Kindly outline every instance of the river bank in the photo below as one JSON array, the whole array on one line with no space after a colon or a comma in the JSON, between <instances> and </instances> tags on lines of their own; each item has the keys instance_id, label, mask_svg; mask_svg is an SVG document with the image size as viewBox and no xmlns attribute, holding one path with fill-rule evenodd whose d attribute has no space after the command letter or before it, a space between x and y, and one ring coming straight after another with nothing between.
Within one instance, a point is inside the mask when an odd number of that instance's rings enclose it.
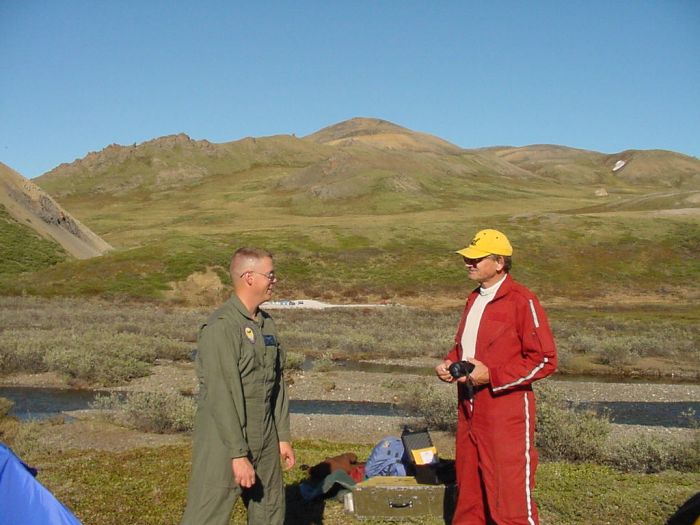
<instances>
[{"instance_id":1,"label":"river bank","mask_svg":"<svg viewBox=\"0 0 700 525\"><path fill-rule=\"evenodd\" d=\"M422 381L429 385L434 381L430 376L401 373L368 372L329 367L324 370L293 371L288 377L290 399L296 400L317 400L346 402L400 403L404 385ZM55 423L41 436L45 446L66 449L94 448L106 450L119 450L187 441L190 437L186 434L168 435L150 434L123 428L101 420L95 410L79 410L68 413L75 420L69 424ZM387 435L399 435L404 425L420 426L420 419L404 416L374 415L346 415L293 413L291 417L292 433L296 439L319 439L336 442L375 443ZM573 403L648 402L666 403L677 402L700 402L700 384L620 383L605 381L571 381L556 377L545 380L565 399ZM192 393L197 389L193 363L163 361L154 366L152 374L132 381L128 384L114 389L118 391L150 391ZM698 429L651 425L612 424L612 439L632 434L641 434L663 438L679 436L690 439ZM63 385L60 377L50 374L17 374L1 378L0 384L7 386L58 387ZM450 433L430 431L438 448L446 456L454 455L454 438ZM426 366L427 360L418 360L410 364L418 366ZM453 386L433 383L448 389Z\"/></svg>"}]
</instances>

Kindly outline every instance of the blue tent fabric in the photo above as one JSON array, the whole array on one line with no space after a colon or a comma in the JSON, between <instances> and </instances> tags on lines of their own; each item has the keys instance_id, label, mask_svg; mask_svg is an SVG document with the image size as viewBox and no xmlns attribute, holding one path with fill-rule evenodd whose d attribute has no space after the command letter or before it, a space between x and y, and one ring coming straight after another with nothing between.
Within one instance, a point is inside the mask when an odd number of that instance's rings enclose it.
<instances>
[{"instance_id":1,"label":"blue tent fabric","mask_svg":"<svg viewBox=\"0 0 700 525\"><path fill-rule=\"evenodd\" d=\"M80 521L64 506L39 482L33 477L37 472L26 465L6 446L0 443L0 525L80 525Z\"/></svg>"}]
</instances>

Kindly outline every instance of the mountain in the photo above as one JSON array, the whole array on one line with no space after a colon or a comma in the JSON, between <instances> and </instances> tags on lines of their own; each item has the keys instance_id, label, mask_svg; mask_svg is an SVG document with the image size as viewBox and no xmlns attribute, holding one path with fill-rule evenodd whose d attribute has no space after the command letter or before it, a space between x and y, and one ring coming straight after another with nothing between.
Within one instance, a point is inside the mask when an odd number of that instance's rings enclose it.
<instances>
[{"instance_id":1,"label":"mountain","mask_svg":"<svg viewBox=\"0 0 700 525\"><path fill-rule=\"evenodd\" d=\"M305 166L322 159L328 154L323 147L287 135L259 138L247 138L234 142L215 144L205 140L194 140L182 133L154 139L137 145L123 146L112 144L98 152L90 152L86 156L71 163L64 163L34 180L57 198L69 197L79 195L106 195L119 198L131 194L169 191L196 186L212 177L242 173L264 166L291 167Z\"/></svg>"},{"instance_id":2,"label":"mountain","mask_svg":"<svg viewBox=\"0 0 700 525\"><path fill-rule=\"evenodd\" d=\"M78 259L84 259L101 255L112 249L107 243L63 209L51 196L35 184L4 164L0 163L0 204L11 218L25 226L30 226L40 237L51 239L62 246L69 254Z\"/></svg>"},{"instance_id":3,"label":"mountain","mask_svg":"<svg viewBox=\"0 0 700 525\"><path fill-rule=\"evenodd\" d=\"M341 201L366 196L377 206L381 201L392 200L395 210L438 207L464 194L464 188L470 186L469 197L484 184L491 186L500 179L516 186L523 182L534 183L621 187L643 185L650 187L692 189L700 187L700 161L696 158L661 150L632 150L610 154L553 145L464 149L435 136L414 131L380 119L354 118L322 129L303 138L287 135L253 138L218 144L203 140L193 140L183 133L128 146L111 145L69 164L63 164L34 180L56 198L106 195L111 200L146 193L152 198L205 184L217 178L235 182L240 178L249 178L250 173L266 170L266 191L276 190L303 213L310 207L316 210L315 202ZM625 163L622 169L612 171L618 160ZM398 201L408 201L406 207Z\"/></svg>"},{"instance_id":4,"label":"mountain","mask_svg":"<svg viewBox=\"0 0 700 525\"><path fill-rule=\"evenodd\" d=\"M305 137L318 143L334 146L346 146L363 144L381 149L420 152L427 152L439 154L462 154L463 149L440 138L427 134L413 131L384 120L367 118L355 118L327 127Z\"/></svg>"},{"instance_id":5,"label":"mountain","mask_svg":"<svg viewBox=\"0 0 700 525\"><path fill-rule=\"evenodd\" d=\"M123 209L129 203L148 201L154 206L169 207L177 194L191 206L202 208L202 201L211 202L230 196L216 208L230 208L233 201L256 205L261 201L285 208L285 212L300 215L354 214L358 208L380 214L442 207L446 200L455 202L465 195L472 195L480 186L492 184L491 175L525 180L533 175L488 153L466 151L430 135L413 132L387 122L374 119L354 119L303 138L286 135L245 139L221 144L193 140L183 134L160 138L137 145L125 146L112 145L69 164L61 165L35 180L41 187L73 208L90 213L95 210L94 204L99 201L101 210L113 206Z\"/></svg>"},{"instance_id":6,"label":"mountain","mask_svg":"<svg viewBox=\"0 0 700 525\"><path fill-rule=\"evenodd\" d=\"M628 150L613 154L605 154L584 150L551 145L533 145L524 147L488 148L491 152L501 159L537 175L573 184L585 182L598 182L606 178L633 184L641 183L659 187L696 188L700 187L700 161L696 158L669 151L659 150Z\"/></svg>"},{"instance_id":7,"label":"mountain","mask_svg":"<svg viewBox=\"0 0 700 525\"><path fill-rule=\"evenodd\" d=\"M0 293L76 293L76 285L86 292L157 298L199 282L211 283L215 274L226 284L226 270L232 247L244 245L264 246L274 252L282 277L277 286L279 296L343 301L398 298L403 302L440 303L462 300L465 276L454 254L478 228L495 227L506 231L516 250L516 275L540 292L569 299L608 296L614 305L619 297L652 295L681 304L699 298L700 208L700 160L673 152L632 150L610 154L555 145L463 149L442 139L379 119L357 118L327 127L302 138L291 135L254 137L218 144L178 134L131 145L111 145L33 180L116 249L89 262L67 262L40 273L5 279L0 274Z\"/></svg>"},{"instance_id":8,"label":"mountain","mask_svg":"<svg viewBox=\"0 0 700 525\"><path fill-rule=\"evenodd\" d=\"M563 193L573 200L597 196L594 202L568 203L561 206L602 210L617 209L695 208L696 191L700 186L700 160L668 151L630 151L608 154L554 145L464 149L432 135L417 132L380 119L356 118L327 127L301 138L291 135L255 137L219 144L193 139L182 133L128 146L111 145L68 164L62 164L34 181L86 220L110 241L125 245L120 230L133 232L126 245L139 242L138 237L149 225L157 233L175 221L212 230L211 222L224 224L227 217L273 213L301 217L315 217L400 214L421 211L457 209L472 201L505 203L527 210L526 201L546 196L557 198ZM625 163L621 169L612 170L620 162Z\"/></svg>"}]
</instances>

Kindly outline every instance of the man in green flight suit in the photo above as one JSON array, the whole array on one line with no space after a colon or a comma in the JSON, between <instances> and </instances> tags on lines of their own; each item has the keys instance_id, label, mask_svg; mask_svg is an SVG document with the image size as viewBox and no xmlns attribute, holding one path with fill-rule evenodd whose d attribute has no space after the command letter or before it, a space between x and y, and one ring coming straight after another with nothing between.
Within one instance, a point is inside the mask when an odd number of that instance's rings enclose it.
<instances>
[{"instance_id":1,"label":"man in green flight suit","mask_svg":"<svg viewBox=\"0 0 700 525\"><path fill-rule=\"evenodd\" d=\"M259 306L271 298L276 279L271 253L253 248L240 248L232 256L230 270L235 292L228 301L211 315L199 331L196 365L200 388L194 427L192 469L186 509L180 525L225 525L229 523L234 503L240 495L247 507L249 524L269 525L282 524L285 516L285 497L281 461L287 470L295 465L295 457L290 439L288 399L282 374L286 355L280 346L274 321Z\"/></svg>"}]
</instances>

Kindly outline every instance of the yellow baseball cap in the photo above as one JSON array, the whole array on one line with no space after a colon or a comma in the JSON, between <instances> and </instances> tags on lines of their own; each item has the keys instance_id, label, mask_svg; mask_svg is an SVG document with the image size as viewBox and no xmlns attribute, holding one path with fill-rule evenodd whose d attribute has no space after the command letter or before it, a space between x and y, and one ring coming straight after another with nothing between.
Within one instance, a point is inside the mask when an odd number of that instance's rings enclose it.
<instances>
[{"instance_id":1,"label":"yellow baseball cap","mask_svg":"<svg viewBox=\"0 0 700 525\"><path fill-rule=\"evenodd\" d=\"M511 256L514 251L507 237L502 232L492 229L486 229L477 232L468 246L456 252L464 257L471 259L475 259L487 256L492 254L506 256Z\"/></svg>"}]
</instances>

